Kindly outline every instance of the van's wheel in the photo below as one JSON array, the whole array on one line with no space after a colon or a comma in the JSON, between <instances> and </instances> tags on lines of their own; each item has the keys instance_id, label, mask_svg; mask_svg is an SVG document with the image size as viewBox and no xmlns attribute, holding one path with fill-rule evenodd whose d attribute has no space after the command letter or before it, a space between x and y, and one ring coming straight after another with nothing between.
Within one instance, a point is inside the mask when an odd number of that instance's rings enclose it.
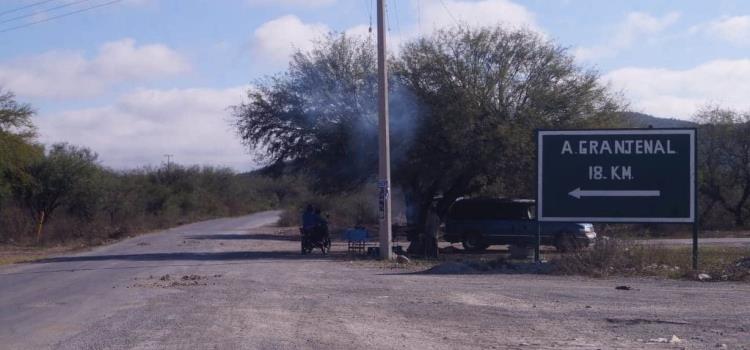
<instances>
[{"instance_id":1,"label":"van's wheel","mask_svg":"<svg viewBox=\"0 0 750 350\"><path fill-rule=\"evenodd\" d=\"M476 233L469 233L464 235L462 242L465 251L482 251L488 248L490 246L485 243L480 234Z\"/></svg>"},{"instance_id":2,"label":"van's wheel","mask_svg":"<svg viewBox=\"0 0 750 350\"><path fill-rule=\"evenodd\" d=\"M564 253L576 251L576 250L580 249L578 242L568 234L558 234L555 239L555 246L558 252Z\"/></svg>"}]
</instances>

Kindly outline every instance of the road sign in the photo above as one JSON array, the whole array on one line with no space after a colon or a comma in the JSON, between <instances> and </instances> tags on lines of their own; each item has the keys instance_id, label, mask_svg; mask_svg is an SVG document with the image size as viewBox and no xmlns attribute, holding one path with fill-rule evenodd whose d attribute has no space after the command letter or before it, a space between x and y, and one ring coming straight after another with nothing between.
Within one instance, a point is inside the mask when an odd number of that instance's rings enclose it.
<instances>
[{"instance_id":1,"label":"road sign","mask_svg":"<svg viewBox=\"0 0 750 350\"><path fill-rule=\"evenodd\" d=\"M537 213L539 221L615 222L695 223L695 129L621 129L617 130L550 130L538 131L537 138L538 154Z\"/></svg>"}]
</instances>

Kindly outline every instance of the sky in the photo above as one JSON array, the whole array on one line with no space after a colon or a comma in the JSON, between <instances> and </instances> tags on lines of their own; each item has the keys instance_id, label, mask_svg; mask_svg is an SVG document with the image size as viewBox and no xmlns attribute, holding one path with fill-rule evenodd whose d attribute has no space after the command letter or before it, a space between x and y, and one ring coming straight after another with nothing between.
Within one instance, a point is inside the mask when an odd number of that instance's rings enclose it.
<instances>
[{"instance_id":1,"label":"sky","mask_svg":"<svg viewBox=\"0 0 750 350\"><path fill-rule=\"evenodd\" d=\"M229 107L241 103L248 89L262 78L284 71L293 50L308 50L315 39L331 31L369 36L368 27L376 22L375 0L0 0L0 88L14 92L18 100L34 105L40 143L64 142L93 148L102 164L119 170L164 164L167 153L177 163L230 167L241 172L257 167L256 157L242 146L232 129ZM710 104L741 110L750 110L750 1L742 0L478 0L387 0L389 50L398 50L400 43L458 23L473 26L497 25L533 30L567 49L581 67L598 70L603 84L622 94L632 110L662 117L689 119L701 107Z\"/></svg>"}]
</instances>

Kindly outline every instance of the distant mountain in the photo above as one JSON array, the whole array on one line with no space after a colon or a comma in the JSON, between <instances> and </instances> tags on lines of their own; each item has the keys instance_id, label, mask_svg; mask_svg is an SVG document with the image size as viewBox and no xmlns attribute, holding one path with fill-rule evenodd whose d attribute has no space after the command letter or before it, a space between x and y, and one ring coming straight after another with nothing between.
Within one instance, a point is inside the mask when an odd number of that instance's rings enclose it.
<instances>
[{"instance_id":1,"label":"distant mountain","mask_svg":"<svg viewBox=\"0 0 750 350\"><path fill-rule=\"evenodd\" d=\"M690 121L668 118L662 118L656 117L646 114L634 112L625 112L621 114L625 120L629 123L631 127L638 128L646 128L650 127L657 128L684 128L697 127L696 123Z\"/></svg>"}]
</instances>

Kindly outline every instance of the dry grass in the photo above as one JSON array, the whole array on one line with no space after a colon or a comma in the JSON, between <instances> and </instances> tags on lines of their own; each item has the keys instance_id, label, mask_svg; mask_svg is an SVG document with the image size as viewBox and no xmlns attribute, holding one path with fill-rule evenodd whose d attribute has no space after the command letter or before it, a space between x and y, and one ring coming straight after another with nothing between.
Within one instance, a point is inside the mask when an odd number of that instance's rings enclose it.
<instances>
[{"instance_id":1,"label":"dry grass","mask_svg":"<svg viewBox=\"0 0 750 350\"><path fill-rule=\"evenodd\" d=\"M715 280L750 281L750 268L746 265L738 266L738 262L750 258L750 248L744 247L726 247L708 246L699 248L699 271L692 271L692 247L674 247L639 244L635 242L615 239L602 239L597 241L591 249L561 256L556 262L559 273L566 274L578 274L596 277L617 276L657 276L671 278L694 278L699 273L707 273Z\"/></svg>"},{"instance_id":2,"label":"dry grass","mask_svg":"<svg viewBox=\"0 0 750 350\"><path fill-rule=\"evenodd\" d=\"M348 257L346 258L340 259L348 262L351 266L356 267L375 268L387 270L396 270L402 272L419 272L433 267L439 264L440 262L436 260L411 259L408 264L400 264L395 261L389 261L370 258Z\"/></svg>"},{"instance_id":3,"label":"dry grass","mask_svg":"<svg viewBox=\"0 0 750 350\"><path fill-rule=\"evenodd\" d=\"M5 265L31 261L48 257L52 255L63 254L78 252L88 249L88 244L76 244L60 245L48 247L21 246L13 245L0 245L0 266Z\"/></svg>"}]
</instances>

